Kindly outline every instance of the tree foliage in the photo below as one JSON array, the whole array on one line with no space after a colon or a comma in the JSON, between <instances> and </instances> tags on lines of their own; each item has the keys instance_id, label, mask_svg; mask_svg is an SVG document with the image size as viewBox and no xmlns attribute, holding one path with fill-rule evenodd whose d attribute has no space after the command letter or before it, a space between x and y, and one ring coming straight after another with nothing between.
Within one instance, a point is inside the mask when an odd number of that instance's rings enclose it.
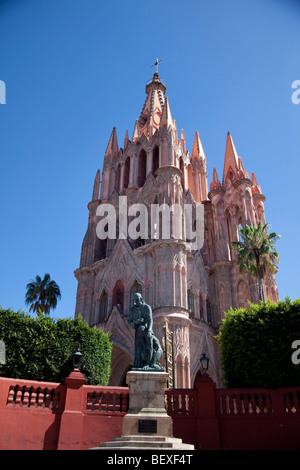
<instances>
[{"instance_id":1,"label":"tree foliage","mask_svg":"<svg viewBox=\"0 0 300 470\"><path fill-rule=\"evenodd\" d=\"M33 318L21 311L4 310L0 309L0 338L4 341L6 349L6 365L0 365L0 376L54 382L62 382L73 369L73 354L80 348L82 358L81 371L87 380L87 384L100 385L107 385L109 377L112 346L108 335L98 329L89 327L81 318L71 319L60 319L54 320L43 314Z\"/></svg>"},{"instance_id":2,"label":"tree foliage","mask_svg":"<svg viewBox=\"0 0 300 470\"><path fill-rule=\"evenodd\" d=\"M235 310L231 308L226 314L221 323L219 333L217 337L220 345L223 370L226 387L261 387L274 388L288 386L300 385L300 365L293 364L291 357L293 353L292 344L295 340L300 340L300 299L293 301L287 299L274 304L270 301L257 304L249 303L249 309L243 308Z\"/></svg>"},{"instance_id":3,"label":"tree foliage","mask_svg":"<svg viewBox=\"0 0 300 470\"><path fill-rule=\"evenodd\" d=\"M267 269L274 273L274 268L279 262L279 256L274 245L281 236L274 232L267 234L268 224L263 225L260 221L257 226L251 225L244 225L240 230L240 241L232 242L232 246L236 249L238 256L238 263L240 272L248 272L259 281L259 296L260 300L264 300L263 298L262 281L266 275Z\"/></svg>"},{"instance_id":4,"label":"tree foliage","mask_svg":"<svg viewBox=\"0 0 300 470\"><path fill-rule=\"evenodd\" d=\"M39 315L40 311L49 315L51 309L55 309L57 305L57 300L61 298L61 293L59 287L54 280L51 280L50 276L47 272L42 279L38 274L34 280L27 284L26 289L25 301L26 305L30 305L29 311L35 312Z\"/></svg>"}]
</instances>

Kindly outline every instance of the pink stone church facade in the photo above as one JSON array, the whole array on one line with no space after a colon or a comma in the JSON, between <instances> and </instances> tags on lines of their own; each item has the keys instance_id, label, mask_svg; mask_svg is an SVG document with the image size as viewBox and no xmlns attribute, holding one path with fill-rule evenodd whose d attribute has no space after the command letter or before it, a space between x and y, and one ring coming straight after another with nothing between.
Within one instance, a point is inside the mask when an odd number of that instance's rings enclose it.
<instances>
[{"instance_id":1,"label":"pink stone church facade","mask_svg":"<svg viewBox=\"0 0 300 470\"><path fill-rule=\"evenodd\" d=\"M126 373L133 366L134 333L127 324L129 310L135 292L141 292L144 300L152 307L155 333L163 346L165 327L171 332L173 352L174 387L193 387L196 376L201 374L200 359L202 352L210 358L209 373L219 387L222 383L222 375L219 353L214 337L223 314L231 305L235 308L246 306L248 300L258 302L258 291L256 283L250 275L240 273L231 242L239 239L239 225L265 223L264 203L265 199L253 173L250 179L235 148L231 134L227 133L222 180L215 170L208 190L206 158L198 131L196 131L192 151L187 150L183 130L179 135L175 121L172 117L164 83L156 72L146 86L146 97L140 116L136 121L131 142L126 131L123 148L119 148L116 129L112 131L104 157L101 186L99 169L96 174L91 201L88 205L89 213L87 230L82 245L80 267L74 272L78 283L75 317L81 315L84 320L112 334L113 347L110 385L124 385ZM174 237L172 223L170 238L165 240L160 235L143 239L98 239L96 229L99 218L96 213L99 204L111 203L118 211L119 196L127 196L128 206L138 203L144 204L150 210L151 204L204 205L204 242L202 248L193 250L183 228L180 237ZM264 295L274 301L279 300L275 275L269 272L264 282Z\"/></svg>"}]
</instances>

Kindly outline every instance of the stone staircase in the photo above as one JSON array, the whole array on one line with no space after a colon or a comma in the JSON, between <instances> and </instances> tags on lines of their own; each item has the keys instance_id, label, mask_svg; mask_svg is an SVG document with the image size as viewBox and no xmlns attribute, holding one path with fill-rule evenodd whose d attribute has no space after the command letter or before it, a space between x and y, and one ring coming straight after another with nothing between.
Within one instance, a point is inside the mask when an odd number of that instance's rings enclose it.
<instances>
[{"instance_id":1,"label":"stone staircase","mask_svg":"<svg viewBox=\"0 0 300 470\"><path fill-rule=\"evenodd\" d=\"M132 435L130 436L125 436L113 438L112 441L99 444L99 447L92 448L89 450L105 450L103 449L112 450L173 450L194 450L194 446L190 444L183 443L181 439L172 437L160 436Z\"/></svg>"}]
</instances>

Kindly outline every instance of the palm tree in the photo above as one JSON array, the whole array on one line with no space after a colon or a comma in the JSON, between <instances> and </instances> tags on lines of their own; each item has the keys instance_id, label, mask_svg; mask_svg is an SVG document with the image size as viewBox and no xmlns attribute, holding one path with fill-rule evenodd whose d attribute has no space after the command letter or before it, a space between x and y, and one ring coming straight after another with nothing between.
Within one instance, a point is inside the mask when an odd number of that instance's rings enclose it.
<instances>
[{"instance_id":1,"label":"palm tree","mask_svg":"<svg viewBox=\"0 0 300 470\"><path fill-rule=\"evenodd\" d=\"M274 272L275 267L279 262L279 256L275 248L275 243L281 236L274 232L268 235L268 224L263 225L260 221L257 226L251 225L245 225L240 230L240 241L232 242L232 246L236 249L238 256L238 263L240 272L247 272L257 279L258 283L259 300L264 300L263 287L263 280L266 274L267 270Z\"/></svg>"},{"instance_id":2,"label":"palm tree","mask_svg":"<svg viewBox=\"0 0 300 470\"><path fill-rule=\"evenodd\" d=\"M35 279L36 280L27 284L26 288L25 303L30 306L29 311L37 312L38 315L40 311L46 314L49 314L51 308L55 309L57 305L57 300L61 298L61 294L59 286L57 285L55 281L51 280L50 276L47 272L42 280L38 274Z\"/></svg>"}]
</instances>

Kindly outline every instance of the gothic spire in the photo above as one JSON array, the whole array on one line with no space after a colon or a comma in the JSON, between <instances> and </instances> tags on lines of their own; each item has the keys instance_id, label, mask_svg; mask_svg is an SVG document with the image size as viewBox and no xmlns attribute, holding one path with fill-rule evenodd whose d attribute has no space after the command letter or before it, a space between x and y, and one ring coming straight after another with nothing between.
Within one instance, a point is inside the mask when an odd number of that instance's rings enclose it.
<instances>
[{"instance_id":1,"label":"gothic spire","mask_svg":"<svg viewBox=\"0 0 300 470\"><path fill-rule=\"evenodd\" d=\"M217 172L215 168L213 168L213 179L210 185L210 191L216 190L217 189L221 189L221 184L218 178Z\"/></svg>"},{"instance_id":2,"label":"gothic spire","mask_svg":"<svg viewBox=\"0 0 300 470\"><path fill-rule=\"evenodd\" d=\"M160 78L157 72L155 72L151 80L148 81L146 85L146 92L147 96L144 103L140 116L136 123L134 134L134 138L139 138L144 134L147 138L151 138L157 129L159 129L164 106L165 102L165 95L166 87L164 83Z\"/></svg>"},{"instance_id":3,"label":"gothic spire","mask_svg":"<svg viewBox=\"0 0 300 470\"><path fill-rule=\"evenodd\" d=\"M253 185L252 188L252 193L255 194L262 194L261 187L258 185L256 177L254 172L252 172L252 179L251 177Z\"/></svg>"},{"instance_id":4,"label":"gothic spire","mask_svg":"<svg viewBox=\"0 0 300 470\"><path fill-rule=\"evenodd\" d=\"M128 130L126 130L124 141L124 148L123 146L124 150L125 150L128 144L129 139L128 134Z\"/></svg>"},{"instance_id":5,"label":"gothic spire","mask_svg":"<svg viewBox=\"0 0 300 470\"><path fill-rule=\"evenodd\" d=\"M230 132L227 132L227 136L225 152L224 164L223 173L223 181L224 183L228 176L231 180L238 170L238 156Z\"/></svg>"},{"instance_id":6,"label":"gothic spire","mask_svg":"<svg viewBox=\"0 0 300 470\"><path fill-rule=\"evenodd\" d=\"M165 97L165 101L161 116L160 125L159 127L161 128L165 125L166 125L168 129L170 125L173 125L173 122L169 105L168 97Z\"/></svg>"},{"instance_id":7,"label":"gothic spire","mask_svg":"<svg viewBox=\"0 0 300 470\"><path fill-rule=\"evenodd\" d=\"M119 151L117 137L116 131L116 127L113 127L113 128L108 144L105 152L105 156L109 156L112 157L113 155L117 155Z\"/></svg>"},{"instance_id":8,"label":"gothic spire","mask_svg":"<svg viewBox=\"0 0 300 470\"><path fill-rule=\"evenodd\" d=\"M139 122L140 121L136 120L132 139L133 142L137 140L138 139L140 135L139 130Z\"/></svg>"},{"instance_id":9,"label":"gothic spire","mask_svg":"<svg viewBox=\"0 0 300 470\"><path fill-rule=\"evenodd\" d=\"M182 128L181 133L181 143L184 154L186 150L186 148L185 143L186 145L184 131Z\"/></svg>"},{"instance_id":10,"label":"gothic spire","mask_svg":"<svg viewBox=\"0 0 300 470\"><path fill-rule=\"evenodd\" d=\"M198 158L196 159L205 158L205 155L198 131L196 131L194 141L192 153L192 158Z\"/></svg>"}]
</instances>

